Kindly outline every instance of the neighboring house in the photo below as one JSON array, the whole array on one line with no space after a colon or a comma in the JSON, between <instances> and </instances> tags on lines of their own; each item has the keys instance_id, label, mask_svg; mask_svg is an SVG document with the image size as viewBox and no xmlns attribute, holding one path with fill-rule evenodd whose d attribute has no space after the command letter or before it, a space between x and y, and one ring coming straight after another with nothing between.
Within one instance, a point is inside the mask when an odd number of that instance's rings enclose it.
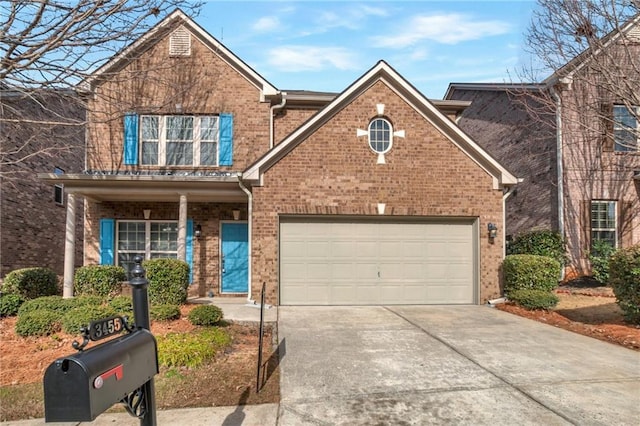
<instances>
[{"instance_id":1,"label":"neighboring house","mask_svg":"<svg viewBox=\"0 0 640 426\"><path fill-rule=\"evenodd\" d=\"M460 127L524 181L507 201L507 234L515 235L533 229L558 230L565 238L570 263L566 278L590 274L589 253L595 241L604 241L617 248L640 244L640 123L638 119L640 100L640 18L636 18L617 33L604 36L595 55L585 52L541 83L532 85L455 83L450 84L444 99L471 101L471 106L464 111L459 121ZM610 78L615 75L621 76L619 82ZM620 48L629 55L621 56ZM606 71L607 78L599 78Z\"/></svg>"},{"instance_id":2,"label":"neighboring house","mask_svg":"<svg viewBox=\"0 0 640 426\"><path fill-rule=\"evenodd\" d=\"M456 126L455 118L469 103L452 101L429 101L383 60L376 64L340 94L278 90L184 14L178 10L106 64L85 83L90 91L86 173L42 176L45 181L64 184L72 203L85 199L85 264L115 264L130 268L135 254L146 258L173 257L186 260L192 267L191 295L243 295L257 301L264 283L268 303L293 305L482 303L501 295L499 271L504 249L504 195L518 180ZM68 296L72 288L71 273L64 276ZM498 235L489 235L494 226Z\"/></svg>"},{"instance_id":3,"label":"neighboring house","mask_svg":"<svg viewBox=\"0 0 640 426\"><path fill-rule=\"evenodd\" d=\"M49 267L61 276L63 272L66 218L64 187L60 184L53 187L37 178L37 173L76 173L83 170L84 158L84 109L76 96L68 92L39 90L27 92L3 86L0 90L1 171L0 237L0 278L13 270L29 267ZM75 265L81 265L83 256L83 234L79 228L75 238L77 242L75 249Z\"/></svg>"}]
</instances>

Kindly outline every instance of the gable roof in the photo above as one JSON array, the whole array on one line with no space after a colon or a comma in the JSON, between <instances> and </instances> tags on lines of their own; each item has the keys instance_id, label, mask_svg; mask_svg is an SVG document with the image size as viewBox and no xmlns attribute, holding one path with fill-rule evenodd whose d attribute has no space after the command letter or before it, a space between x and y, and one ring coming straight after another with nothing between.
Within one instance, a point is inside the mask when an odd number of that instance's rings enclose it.
<instances>
[{"instance_id":1,"label":"gable roof","mask_svg":"<svg viewBox=\"0 0 640 426\"><path fill-rule=\"evenodd\" d=\"M180 9L176 9L137 40L119 52L81 83L81 85L88 89L92 88L104 75L115 72L123 68L142 52L146 50L172 31L182 25L193 35L223 60L236 70L260 91L263 98L276 95L280 92L265 79L184 13Z\"/></svg>"},{"instance_id":2,"label":"gable roof","mask_svg":"<svg viewBox=\"0 0 640 426\"><path fill-rule=\"evenodd\" d=\"M431 102L390 66L386 62L381 60L319 112L313 116L253 164L246 169L241 178L257 186L261 185L263 174L305 140L357 97L378 81L382 81L419 113L482 168L494 178L494 188L498 188L502 185L513 185L517 183L517 178L510 173L468 136L452 121L448 118Z\"/></svg>"}]
</instances>

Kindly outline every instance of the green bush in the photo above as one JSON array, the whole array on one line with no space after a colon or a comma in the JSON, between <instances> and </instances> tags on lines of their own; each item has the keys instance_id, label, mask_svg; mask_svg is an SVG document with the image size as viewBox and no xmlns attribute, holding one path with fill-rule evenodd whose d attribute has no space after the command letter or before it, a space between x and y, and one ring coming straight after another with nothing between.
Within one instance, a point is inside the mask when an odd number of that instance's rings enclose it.
<instances>
[{"instance_id":1,"label":"green bush","mask_svg":"<svg viewBox=\"0 0 640 426\"><path fill-rule=\"evenodd\" d=\"M70 310L63 315L61 322L63 332L70 334L79 334L82 327L87 327L91 321L97 320L115 315L118 313L109 306L80 306Z\"/></svg>"},{"instance_id":2,"label":"green bush","mask_svg":"<svg viewBox=\"0 0 640 426\"><path fill-rule=\"evenodd\" d=\"M566 248L562 237L558 232L547 230L536 230L517 235L515 239L507 245L507 254L527 254L551 257L560 263L560 265L565 265L567 261Z\"/></svg>"},{"instance_id":3,"label":"green bush","mask_svg":"<svg viewBox=\"0 0 640 426\"><path fill-rule=\"evenodd\" d=\"M127 279L124 268L119 266L103 265L88 265L78 268L75 273L74 280L75 291L77 295L95 295L105 297L110 297L119 294L121 290L121 282Z\"/></svg>"},{"instance_id":4,"label":"green bush","mask_svg":"<svg viewBox=\"0 0 640 426\"><path fill-rule=\"evenodd\" d=\"M517 254L506 256L503 262L504 286L505 296L510 297L512 291L523 289L533 289L537 290L550 291L556 288L559 282L561 267L559 263L551 257L534 255Z\"/></svg>"},{"instance_id":5,"label":"green bush","mask_svg":"<svg viewBox=\"0 0 640 426\"><path fill-rule=\"evenodd\" d=\"M60 296L47 296L45 297L41 297L27 301L20 306L18 313L19 316L31 312L44 310L53 312L57 314L60 319L63 314L74 307L74 299L71 298L65 299Z\"/></svg>"},{"instance_id":6,"label":"green bush","mask_svg":"<svg viewBox=\"0 0 640 426\"><path fill-rule=\"evenodd\" d=\"M17 315L19 308L24 302L21 296L17 294L3 294L0 298L0 317L11 316Z\"/></svg>"},{"instance_id":7,"label":"green bush","mask_svg":"<svg viewBox=\"0 0 640 426\"><path fill-rule=\"evenodd\" d=\"M618 304L623 312L624 317L627 322L634 324L640 324L640 244L625 249L621 249L612 255L610 263L610 284L612 287Z\"/></svg>"},{"instance_id":8,"label":"green bush","mask_svg":"<svg viewBox=\"0 0 640 426\"><path fill-rule=\"evenodd\" d=\"M555 294L550 291L535 289L518 289L510 292L509 299L515 302L519 305L529 310L542 309L549 309L555 307L559 301L559 299Z\"/></svg>"},{"instance_id":9,"label":"green bush","mask_svg":"<svg viewBox=\"0 0 640 426\"><path fill-rule=\"evenodd\" d=\"M190 322L194 325L207 326L211 326L215 325L220 322L223 318L223 311L218 307L214 305L202 305L195 308L188 314L188 318Z\"/></svg>"},{"instance_id":10,"label":"green bush","mask_svg":"<svg viewBox=\"0 0 640 426\"><path fill-rule=\"evenodd\" d=\"M75 307L86 306L99 306L104 304L105 300L103 297L95 295L80 295L82 296L77 296L72 299L70 303Z\"/></svg>"},{"instance_id":11,"label":"green bush","mask_svg":"<svg viewBox=\"0 0 640 426\"><path fill-rule=\"evenodd\" d=\"M130 296L120 295L109 300L107 304L117 312L122 315L127 315L133 318L132 316L133 312L132 299Z\"/></svg>"},{"instance_id":12,"label":"green bush","mask_svg":"<svg viewBox=\"0 0 640 426\"><path fill-rule=\"evenodd\" d=\"M160 305L152 305L150 308L150 319L157 321L167 321L177 319L179 319L181 315L180 306L171 304L162 304Z\"/></svg>"},{"instance_id":13,"label":"green bush","mask_svg":"<svg viewBox=\"0 0 640 426\"><path fill-rule=\"evenodd\" d=\"M187 288L189 284L189 265L185 262L177 259L167 258L160 258L143 261L142 265L146 272L146 276L149 282L148 290L150 303L158 305L163 304L168 304L181 305L185 303L187 298Z\"/></svg>"},{"instance_id":14,"label":"green bush","mask_svg":"<svg viewBox=\"0 0 640 426\"><path fill-rule=\"evenodd\" d=\"M172 333L162 336L157 336L158 350L158 361L161 366L172 367L196 367L213 358L218 350L223 349L231 343L231 338L226 330L219 328L208 328L191 333Z\"/></svg>"},{"instance_id":15,"label":"green bush","mask_svg":"<svg viewBox=\"0 0 640 426\"><path fill-rule=\"evenodd\" d=\"M12 271L7 274L2 285L2 293L12 293L20 295L25 300L38 298L44 296L49 296L58 294L58 278L54 271L48 268L35 267L33 268L25 268Z\"/></svg>"},{"instance_id":16,"label":"green bush","mask_svg":"<svg viewBox=\"0 0 640 426\"><path fill-rule=\"evenodd\" d=\"M15 330L17 334L23 337L30 336L43 336L52 334L58 332L60 329L60 320L59 315L55 312L47 310L43 310L39 311L33 311L20 314L16 323Z\"/></svg>"},{"instance_id":17,"label":"green bush","mask_svg":"<svg viewBox=\"0 0 640 426\"><path fill-rule=\"evenodd\" d=\"M593 278L603 284L607 285L609 281L609 263L611 257L615 251L615 248L605 241L595 241L589 255Z\"/></svg>"}]
</instances>

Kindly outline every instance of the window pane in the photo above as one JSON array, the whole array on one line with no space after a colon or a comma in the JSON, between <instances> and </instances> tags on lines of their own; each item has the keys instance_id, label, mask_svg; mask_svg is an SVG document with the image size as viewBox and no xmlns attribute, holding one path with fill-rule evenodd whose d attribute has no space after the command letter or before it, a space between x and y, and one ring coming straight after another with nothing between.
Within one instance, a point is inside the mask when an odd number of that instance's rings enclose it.
<instances>
[{"instance_id":1,"label":"window pane","mask_svg":"<svg viewBox=\"0 0 640 426\"><path fill-rule=\"evenodd\" d=\"M382 119L376 119L370 123L369 130L369 140L370 146L375 152L380 153L384 153L390 149L391 139L391 131L390 124L386 120Z\"/></svg>"},{"instance_id":2,"label":"window pane","mask_svg":"<svg viewBox=\"0 0 640 426\"><path fill-rule=\"evenodd\" d=\"M217 157L216 153L217 145L216 143L205 142L201 142L200 147L200 165L216 165L217 163L216 159Z\"/></svg>"},{"instance_id":3,"label":"window pane","mask_svg":"<svg viewBox=\"0 0 640 426\"><path fill-rule=\"evenodd\" d=\"M169 165L193 165L193 144L185 142L167 142L167 159L166 163Z\"/></svg>"},{"instance_id":4,"label":"window pane","mask_svg":"<svg viewBox=\"0 0 640 426\"><path fill-rule=\"evenodd\" d=\"M591 235L592 243L596 241L603 241L609 243L612 247L616 247L616 203L613 201L593 201L591 204Z\"/></svg>"},{"instance_id":5,"label":"window pane","mask_svg":"<svg viewBox=\"0 0 640 426\"><path fill-rule=\"evenodd\" d=\"M638 151L638 126L637 119L631 111L623 105L614 105L613 114L614 112L614 128L615 150L623 152L626 151Z\"/></svg>"},{"instance_id":6,"label":"window pane","mask_svg":"<svg viewBox=\"0 0 640 426\"><path fill-rule=\"evenodd\" d=\"M152 252L156 251L160 251L164 252L171 251L177 252L177 238L178 236L177 223L173 222L155 222L151 224L150 243L150 248Z\"/></svg>"},{"instance_id":7,"label":"window pane","mask_svg":"<svg viewBox=\"0 0 640 426\"><path fill-rule=\"evenodd\" d=\"M143 141L152 140L158 140L159 117L155 116L142 116L142 124L141 135Z\"/></svg>"},{"instance_id":8,"label":"window pane","mask_svg":"<svg viewBox=\"0 0 640 426\"><path fill-rule=\"evenodd\" d=\"M154 165L158 164L158 142L144 142L143 140L142 147L142 165Z\"/></svg>"},{"instance_id":9,"label":"window pane","mask_svg":"<svg viewBox=\"0 0 640 426\"><path fill-rule=\"evenodd\" d=\"M202 141L218 141L218 117L201 117L201 121L200 125L201 127L200 136Z\"/></svg>"},{"instance_id":10,"label":"window pane","mask_svg":"<svg viewBox=\"0 0 640 426\"><path fill-rule=\"evenodd\" d=\"M118 222L118 250L133 251L144 251L145 247L145 226L144 222Z\"/></svg>"},{"instance_id":11,"label":"window pane","mask_svg":"<svg viewBox=\"0 0 640 426\"><path fill-rule=\"evenodd\" d=\"M193 140L193 117L181 116L171 116L166 118L166 137L168 141L177 141L179 140L184 141Z\"/></svg>"}]
</instances>

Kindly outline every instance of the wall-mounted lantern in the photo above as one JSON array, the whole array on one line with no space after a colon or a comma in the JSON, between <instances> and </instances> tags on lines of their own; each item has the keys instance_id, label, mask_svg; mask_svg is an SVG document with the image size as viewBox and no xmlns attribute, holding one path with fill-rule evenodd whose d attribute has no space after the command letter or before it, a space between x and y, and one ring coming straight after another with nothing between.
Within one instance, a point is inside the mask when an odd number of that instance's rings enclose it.
<instances>
[{"instance_id":1,"label":"wall-mounted lantern","mask_svg":"<svg viewBox=\"0 0 640 426\"><path fill-rule=\"evenodd\" d=\"M195 229L194 234L196 238L198 238L202 237L202 226L199 224L198 223L195 227Z\"/></svg>"},{"instance_id":2,"label":"wall-mounted lantern","mask_svg":"<svg viewBox=\"0 0 640 426\"><path fill-rule=\"evenodd\" d=\"M493 223L488 223L488 230L489 238L491 239L495 239L497 236L497 230L498 230L497 226Z\"/></svg>"},{"instance_id":3,"label":"wall-mounted lantern","mask_svg":"<svg viewBox=\"0 0 640 426\"><path fill-rule=\"evenodd\" d=\"M240 210L238 209L233 209L232 212L233 216L233 220L238 221L240 218Z\"/></svg>"},{"instance_id":4,"label":"wall-mounted lantern","mask_svg":"<svg viewBox=\"0 0 640 426\"><path fill-rule=\"evenodd\" d=\"M144 209L143 212L144 218L145 220L149 220L150 218L151 210L149 209Z\"/></svg>"}]
</instances>

